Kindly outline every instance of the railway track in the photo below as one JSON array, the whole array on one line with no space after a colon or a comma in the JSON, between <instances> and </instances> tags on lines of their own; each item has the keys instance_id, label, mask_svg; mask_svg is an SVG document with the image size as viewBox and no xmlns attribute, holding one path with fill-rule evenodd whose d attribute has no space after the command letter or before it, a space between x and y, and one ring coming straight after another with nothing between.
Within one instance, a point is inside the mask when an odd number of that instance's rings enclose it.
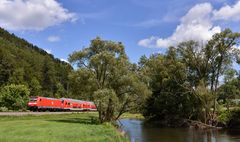
<instances>
[{"instance_id":1,"label":"railway track","mask_svg":"<svg viewBox=\"0 0 240 142\"><path fill-rule=\"evenodd\" d=\"M19 116L34 115L44 115L59 114L66 114L79 113L83 113L81 112L0 112L0 116Z\"/></svg>"}]
</instances>

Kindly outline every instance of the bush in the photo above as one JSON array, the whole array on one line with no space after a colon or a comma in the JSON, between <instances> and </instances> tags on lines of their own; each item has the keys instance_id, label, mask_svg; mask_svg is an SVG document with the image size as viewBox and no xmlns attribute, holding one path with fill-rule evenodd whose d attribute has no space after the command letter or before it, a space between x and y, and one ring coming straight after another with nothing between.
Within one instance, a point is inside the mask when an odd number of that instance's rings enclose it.
<instances>
[{"instance_id":1,"label":"bush","mask_svg":"<svg viewBox=\"0 0 240 142\"><path fill-rule=\"evenodd\" d=\"M0 112L7 112L8 110L8 108L6 107L0 107Z\"/></svg>"},{"instance_id":2,"label":"bush","mask_svg":"<svg viewBox=\"0 0 240 142\"><path fill-rule=\"evenodd\" d=\"M219 123L226 127L228 122L229 122L230 116L231 113L229 111L225 110L223 112L222 110L218 116L218 118L217 118Z\"/></svg>"},{"instance_id":3,"label":"bush","mask_svg":"<svg viewBox=\"0 0 240 142\"><path fill-rule=\"evenodd\" d=\"M25 110L27 106L26 103L27 103L30 92L28 88L26 86L22 85L16 85L13 84L5 86L1 89L0 96L0 107L5 107L9 110L21 110L19 109Z\"/></svg>"},{"instance_id":4,"label":"bush","mask_svg":"<svg viewBox=\"0 0 240 142\"><path fill-rule=\"evenodd\" d=\"M236 109L236 110L231 111L228 124L228 128L233 129L240 129L240 109Z\"/></svg>"}]
</instances>

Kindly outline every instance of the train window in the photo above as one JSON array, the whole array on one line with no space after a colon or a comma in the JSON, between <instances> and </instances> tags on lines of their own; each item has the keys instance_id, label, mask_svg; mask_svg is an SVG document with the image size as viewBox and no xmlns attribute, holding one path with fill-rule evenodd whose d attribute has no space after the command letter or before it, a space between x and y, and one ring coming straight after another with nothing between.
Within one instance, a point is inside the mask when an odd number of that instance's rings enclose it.
<instances>
[{"instance_id":1,"label":"train window","mask_svg":"<svg viewBox=\"0 0 240 142\"><path fill-rule=\"evenodd\" d=\"M41 98L40 101L42 100Z\"/></svg>"},{"instance_id":2,"label":"train window","mask_svg":"<svg viewBox=\"0 0 240 142\"><path fill-rule=\"evenodd\" d=\"M64 104L67 105L67 102Z\"/></svg>"},{"instance_id":3,"label":"train window","mask_svg":"<svg viewBox=\"0 0 240 142\"><path fill-rule=\"evenodd\" d=\"M64 100L62 100L62 105L64 102Z\"/></svg>"},{"instance_id":4,"label":"train window","mask_svg":"<svg viewBox=\"0 0 240 142\"><path fill-rule=\"evenodd\" d=\"M37 100L37 98L35 97L31 97L30 100L32 102L36 102Z\"/></svg>"},{"instance_id":5,"label":"train window","mask_svg":"<svg viewBox=\"0 0 240 142\"><path fill-rule=\"evenodd\" d=\"M70 105L70 103L67 104Z\"/></svg>"}]
</instances>

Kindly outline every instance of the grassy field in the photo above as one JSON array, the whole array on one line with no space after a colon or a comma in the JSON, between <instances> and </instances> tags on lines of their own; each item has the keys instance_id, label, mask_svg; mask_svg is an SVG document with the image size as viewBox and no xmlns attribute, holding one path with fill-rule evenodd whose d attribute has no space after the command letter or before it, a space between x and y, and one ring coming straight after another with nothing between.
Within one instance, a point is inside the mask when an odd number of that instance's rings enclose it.
<instances>
[{"instance_id":1,"label":"grassy field","mask_svg":"<svg viewBox=\"0 0 240 142\"><path fill-rule=\"evenodd\" d=\"M0 117L0 142L125 142L129 140L126 137L121 135L112 125L108 123L104 124L98 124L96 120L97 114L95 113L89 113L85 112L87 113L71 114L45 115L43 116L31 116L11 117L7 116L3 117Z\"/></svg>"}]
</instances>

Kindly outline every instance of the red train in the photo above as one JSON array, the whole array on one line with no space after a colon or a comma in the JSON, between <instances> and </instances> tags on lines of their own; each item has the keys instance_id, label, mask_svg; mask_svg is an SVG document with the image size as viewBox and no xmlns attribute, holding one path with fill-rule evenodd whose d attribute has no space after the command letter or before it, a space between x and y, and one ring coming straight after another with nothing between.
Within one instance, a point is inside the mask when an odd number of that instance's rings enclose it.
<instances>
[{"instance_id":1,"label":"red train","mask_svg":"<svg viewBox=\"0 0 240 142\"><path fill-rule=\"evenodd\" d=\"M45 110L52 111L85 111L83 110L95 111L97 110L95 105L93 102L87 101L78 100L67 98L61 98L59 99L46 97L36 96L32 97L30 97L30 101L28 102L28 106L29 110L34 111L47 111Z\"/></svg>"}]
</instances>

